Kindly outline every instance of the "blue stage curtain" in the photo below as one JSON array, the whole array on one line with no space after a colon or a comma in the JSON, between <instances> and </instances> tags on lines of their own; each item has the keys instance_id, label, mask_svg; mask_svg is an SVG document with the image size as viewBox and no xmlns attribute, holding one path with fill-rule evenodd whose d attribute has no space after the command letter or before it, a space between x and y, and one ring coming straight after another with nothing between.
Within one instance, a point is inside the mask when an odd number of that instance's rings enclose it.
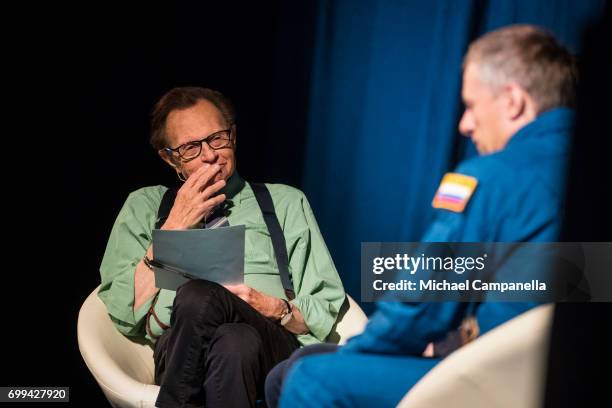
<instances>
[{"instance_id":1,"label":"blue stage curtain","mask_svg":"<svg viewBox=\"0 0 612 408\"><path fill-rule=\"evenodd\" d=\"M485 32L513 23L532 23L547 27L575 51L583 28L603 11L605 0L561 1L474 1L454 0L420 1L345 0L332 2L319 0L318 7L303 175L303 185L348 292L358 299L360 292L360 243L367 241L417 241L432 218L431 200L443 174L453 168L459 159L475 153L468 140L459 136L457 126L463 108L460 97L462 59L470 41Z\"/></svg>"}]
</instances>

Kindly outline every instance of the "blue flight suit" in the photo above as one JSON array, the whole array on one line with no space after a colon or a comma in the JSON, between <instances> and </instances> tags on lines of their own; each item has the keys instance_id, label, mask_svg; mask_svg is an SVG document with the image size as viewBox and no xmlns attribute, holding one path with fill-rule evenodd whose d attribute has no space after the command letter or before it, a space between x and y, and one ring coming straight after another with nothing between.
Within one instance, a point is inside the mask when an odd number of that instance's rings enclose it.
<instances>
[{"instance_id":1,"label":"blue flight suit","mask_svg":"<svg viewBox=\"0 0 612 408\"><path fill-rule=\"evenodd\" d=\"M509 141L504 150L490 155L475 157L460 164L454 172L477 178L478 184L462 213L437 208L435 218L421 240L427 242L523 242L530 241L549 242L558 240L561 226L567 168L574 115L571 109L557 108L541 114L533 121L518 131ZM441 360L420 357L428 343L442 339L449 332L455 330L466 316L469 304L456 302L422 303L379 302L364 332L352 339L336 353L306 357L298 361L291 370L284 384L280 407L321 406L395 406L412 386ZM475 314L482 334L533 307L536 303L484 302L476 307Z\"/></svg>"}]
</instances>

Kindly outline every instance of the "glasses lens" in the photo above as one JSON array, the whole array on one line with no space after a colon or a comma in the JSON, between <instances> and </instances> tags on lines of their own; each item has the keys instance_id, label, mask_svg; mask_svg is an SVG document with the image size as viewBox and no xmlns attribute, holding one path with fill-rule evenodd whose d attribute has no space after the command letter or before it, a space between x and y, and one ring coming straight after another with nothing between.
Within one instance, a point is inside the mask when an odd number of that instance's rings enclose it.
<instances>
[{"instance_id":1,"label":"glasses lens","mask_svg":"<svg viewBox=\"0 0 612 408\"><path fill-rule=\"evenodd\" d=\"M196 157L200 154L201 146L202 145L198 142L194 142L196 143L190 143L182 146L179 150L179 152L183 159L192 159Z\"/></svg>"},{"instance_id":2,"label":"glasses lens","mask_svg":"<svg viewBox=\"0 0 612 408\"><path fill-rule=\"evenodd\" d=\"M229 144L230 141L229 132L224 131L216 135L209 141L209 145L214 149L219 149L225 147Z\"/></svg>"}]
</instances>

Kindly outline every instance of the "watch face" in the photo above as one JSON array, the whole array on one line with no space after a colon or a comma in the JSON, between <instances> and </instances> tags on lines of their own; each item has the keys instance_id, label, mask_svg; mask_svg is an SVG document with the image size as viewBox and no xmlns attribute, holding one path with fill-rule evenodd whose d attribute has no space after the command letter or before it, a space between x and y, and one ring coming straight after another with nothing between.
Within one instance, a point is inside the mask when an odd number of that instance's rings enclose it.
<instances>
[{"instance_id":1,"label":"watch face","mask_svg":"<svg viewBox=\"0 0 612 408\"><path fill-rule=\"evenodd\" d=\"M287 324L291 319L292 318L292 314L293 313L289 312L281 318L280 323L283 326Z\"/></svg>"}]
</instances>

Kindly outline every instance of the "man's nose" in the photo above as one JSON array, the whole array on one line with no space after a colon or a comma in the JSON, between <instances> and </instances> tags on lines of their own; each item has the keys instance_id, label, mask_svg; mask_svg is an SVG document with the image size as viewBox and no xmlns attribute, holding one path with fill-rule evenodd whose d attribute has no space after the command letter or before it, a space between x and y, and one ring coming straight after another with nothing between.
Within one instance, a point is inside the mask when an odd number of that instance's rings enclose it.
<instances>
[{"instance_id":1,"label":"man's nose","mask_svg":"<svg viewBox=\"0 0 612 408\"><path fill-rule=\"evenodd\" d=\"M470 137L473 131L473 120L470 113L466 110L463 114L461 119L459 123L458 129L461 134L467 137Z\"/></svg>"},{"instance_id":2,"label":"man's nose","mask_svg":"<svg viewBox=\"0 0 612 408\"><path fill-rule=\"evenodd\" d=\"M202 150L200 156L201 160L204 162L212 162L216 161L218 155L217 151L213 149L205 142L203 142L202 145Z\"/></svg>"}]
</instances>

